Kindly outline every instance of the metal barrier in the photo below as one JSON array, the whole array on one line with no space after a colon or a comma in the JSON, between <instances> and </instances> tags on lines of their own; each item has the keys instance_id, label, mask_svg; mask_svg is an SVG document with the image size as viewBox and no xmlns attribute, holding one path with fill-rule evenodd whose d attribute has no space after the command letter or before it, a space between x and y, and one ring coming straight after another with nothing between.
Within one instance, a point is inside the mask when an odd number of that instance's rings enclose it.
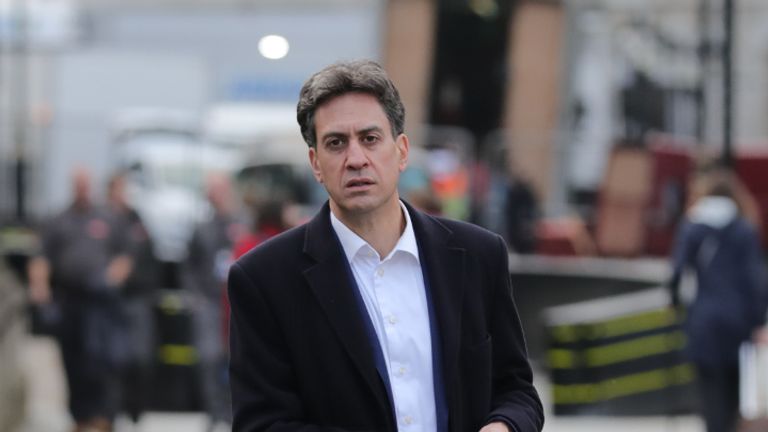
<instances>
[{"instance_id":1,"label":"metal barrier","mask_svg":"<svg viewBox=\"0 0 768 432\"><path fill-rule=\"evenodd\" d=\"M668 293L661 287L636 292L549 308L543 312L548 340L547 361L551 375L554 410L557 415L591 414L626 415L672 415L692 412L694 368L685 360L682 352L687 340L681 328L679 314L668 306Z\"/></svg>"}]
</instances>

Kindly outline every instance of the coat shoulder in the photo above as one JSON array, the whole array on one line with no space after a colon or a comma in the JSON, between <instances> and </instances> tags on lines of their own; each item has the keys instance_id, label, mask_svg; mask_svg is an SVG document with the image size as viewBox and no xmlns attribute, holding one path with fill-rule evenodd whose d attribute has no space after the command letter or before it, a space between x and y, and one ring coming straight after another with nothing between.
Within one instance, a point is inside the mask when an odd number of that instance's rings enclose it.
<instances>
[{"instance_id":1,"label":"coat shoulder","mask_svg":"<svg viewBox=\"0 0 768 432\"><path fill-rule=\"evenodd\" d=\"M457 245L470 248L474 247L487 248L504 242L500 235L489 230L474 224L462 221L438 217L434 217L433 220L442 225L451 233L452 239Z\"/></svg>"}]
</instances>

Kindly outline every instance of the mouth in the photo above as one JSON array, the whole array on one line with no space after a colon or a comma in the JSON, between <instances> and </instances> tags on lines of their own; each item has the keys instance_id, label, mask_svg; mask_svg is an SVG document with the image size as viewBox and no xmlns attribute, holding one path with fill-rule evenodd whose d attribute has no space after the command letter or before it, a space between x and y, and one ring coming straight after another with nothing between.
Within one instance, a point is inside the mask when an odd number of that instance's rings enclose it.
<instances>
[{"instance_id":1,"label":"mouth","mask_svg":"<svg viewBox=\"0 0 768 432\"><path fill-rule=\"evenodd\" d=\"M368 178L354 178L346 182L345 188L353 190L360 190L365 189L371 186L376 183L372 179Z\"/></svg>"}]
</instances>

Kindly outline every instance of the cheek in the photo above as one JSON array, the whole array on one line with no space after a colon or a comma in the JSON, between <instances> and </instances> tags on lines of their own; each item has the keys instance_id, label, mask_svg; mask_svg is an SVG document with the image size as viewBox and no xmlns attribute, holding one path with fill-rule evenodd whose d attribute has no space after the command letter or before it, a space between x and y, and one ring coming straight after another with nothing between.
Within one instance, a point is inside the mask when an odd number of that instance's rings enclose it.
<instances>
[{"instance_id":1,"label":"cheek","mask_svg":"<svg viewBox=\"0 0 768 432\"><path fill-rule=\"evenodd\" d=\"M325 160L323 165L319 165L316 171L316 177L320 182L325 184L336 183L342 179L344 175L344 168L343 164L340 164L335 161L331 161Z\"/></svg>"}]
</instances>

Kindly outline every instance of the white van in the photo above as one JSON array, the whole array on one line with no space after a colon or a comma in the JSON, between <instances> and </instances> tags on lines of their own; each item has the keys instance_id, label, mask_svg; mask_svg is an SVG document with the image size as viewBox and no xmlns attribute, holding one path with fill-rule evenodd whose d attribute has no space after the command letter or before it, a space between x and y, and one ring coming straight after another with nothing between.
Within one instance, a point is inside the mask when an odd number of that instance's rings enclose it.
<instances>
[{"instance_id":1,"label":"white van","mask_svg":"<svg viewBox=\"0 0 768 432\"><path fill-rule=\"evenodd\" d=\"M206 140L219 145L239 148L243 163L236 174L237 184L247 204L256 205L267 200L277 200L298 205L302 218L307 217L314 213L327 198L325 191L314 179L308 161L308 148L301 135L297 121L295 105L282 103L242 103L240 104L225 104L213 107L206 116L203 129L203 135Z\"/></svg>"},{"instance_id":2,"label":"white van","mask_svg":"<svg viewBox=\"0 0 768 432\"><path fill-rule=\"evenodd\" d=\"M169 110L153 109L133 110L117 117L113 142L113 160L116 169L128 173L127 190L128 200L142 218L153 242L156 258L165 262L181 262L186 256L188 243L196 224L205 218L211 210L204 193L204 180L207 175L214 172L232 174L239 170L242 159L238 148L209 143L201 139L194 116Z\"/></svg>"}]
</instances>

